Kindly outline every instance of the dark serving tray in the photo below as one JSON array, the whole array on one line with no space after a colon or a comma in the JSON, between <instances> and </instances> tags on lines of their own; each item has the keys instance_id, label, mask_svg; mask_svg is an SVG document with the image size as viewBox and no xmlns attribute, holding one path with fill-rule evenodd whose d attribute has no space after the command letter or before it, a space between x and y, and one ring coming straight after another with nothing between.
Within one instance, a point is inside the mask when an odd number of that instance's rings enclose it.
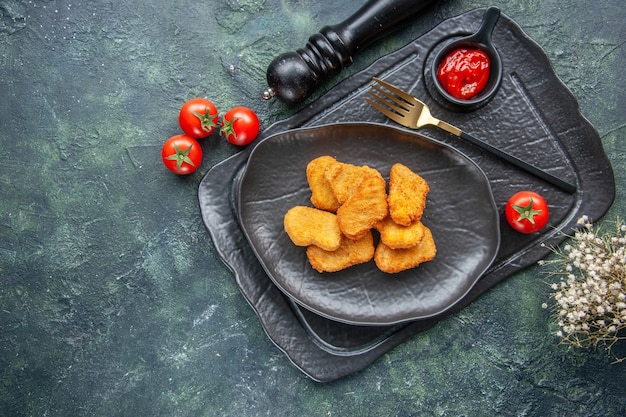
<instances>
[{"instance_id":1,"label":"dark serving tray","mask_svg":"<svg viewBox=\"0 0 626 417\"><path fill-rule=\"evenodd\" d=\"M298 369L316 381L331 381L360 370L405 340L432 326L444 317L462 309L486 291L517 271L534 263L549 253L547 246L559 244L564 239L560 231L571 229L582 214L596 220L603 216L613 202L615 191L613 173L597 132L580 113L576 99L554 73L547 57L541 48L523 33L520 27L503 14L494 30L493 41L501 55L504 67L503 83L496 97L485 106L472 112L460 112L443 104L431 91L426 69L433 52L447 39L474 32L479 26L484 9L477 9L445 21L429 32L397 51L383 57L361 72L346 79L308 107L289 118L273 125L262 133L256 143L276 133L295 128L345 122L369 122L393 124L367 105L363 99L374 76L384 78L426 102L434 115L576 185L577 193L567 194L449 134L432 129L423 129L420 133L452 146L474 160L488 177L498 209L502 210L509 196L522 189L530 188L544 195L551 206L551 227L536 235L520 235L508 228L505 218L500 216L501 244L494 263L465 297L443 315L393 326L357 326L344 324L321 317L295 304L274 285L259 263L240 228L236 207L238 179L247 161L252 146L213 167L199 185L199 202L204 222L223 261L232 271L243 295L256 312L266 333Z\"/></svg>"}]
</instances>

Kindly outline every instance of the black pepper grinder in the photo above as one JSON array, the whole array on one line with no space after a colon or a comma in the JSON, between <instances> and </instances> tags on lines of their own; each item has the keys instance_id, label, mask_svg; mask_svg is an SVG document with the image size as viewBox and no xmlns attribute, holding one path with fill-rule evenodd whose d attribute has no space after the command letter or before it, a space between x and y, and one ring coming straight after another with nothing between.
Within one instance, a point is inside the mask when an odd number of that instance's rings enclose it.
<instances>
[{"instance_id":1,"label":"black pepper grinder","mask_svg":"<svg viewBox=\"0 0 626 417\"><path fill-rule=\"evenodd\" d=\"M275 96L285 103L294 104L308 98L322 80L336 74L352 63L356 53L394 29L400 23L413 17L435 0L369 0L354 14L337 25L323 27L320 32L311 36L306 46L302 49L280 55L271 62L267 71L267 80L269 87L263 94L263 99L268 100Z\"/></svg>"}]
</instances>

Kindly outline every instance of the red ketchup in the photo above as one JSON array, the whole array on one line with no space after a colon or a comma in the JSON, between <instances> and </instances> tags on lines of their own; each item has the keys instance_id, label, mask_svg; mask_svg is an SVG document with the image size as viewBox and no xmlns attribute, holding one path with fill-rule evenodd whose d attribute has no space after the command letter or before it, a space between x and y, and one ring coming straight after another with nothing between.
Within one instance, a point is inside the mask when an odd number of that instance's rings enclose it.
<instances>
[{"instance_id":1,"label":"red ketchup","mask_svg":"<svg viewBox=\"0 0 626 417\"><path fill-rule=\"evenodd\" d=\"M490 61L488 55L481 50L477 49L459 48L447 55L438 68L437 75L439 82L450 95L458 99L470 99L482 91L488 81L490 73Z\"/></svg>"}]
</instances>

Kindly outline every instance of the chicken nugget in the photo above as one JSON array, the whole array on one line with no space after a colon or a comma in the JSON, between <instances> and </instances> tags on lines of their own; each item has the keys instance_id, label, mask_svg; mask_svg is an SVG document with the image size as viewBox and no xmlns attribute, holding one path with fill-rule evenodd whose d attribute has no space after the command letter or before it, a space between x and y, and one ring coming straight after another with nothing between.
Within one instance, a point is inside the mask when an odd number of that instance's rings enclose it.
<instances>
[{"instance_id":1,"label":"chicken nugget","mask_svg":"<svg viewBox=\"0 0 626 417\"><path fill-rule=\"evenodd\" d=\"M349 238L353 239L357 239L388 215L386 187L386 181L380 176L370 176L365 179L342 205L337 211L337 220L342 233Z\"/></svg>"},{"instance_id":2,"label":"chicken nugget","mask_svg":"<svg viewBox=\"0 0 626 417\"><path fill-rule=\"evenodd\" d=\"M393 221L392 217L388 216L383 220L376 224L375 228L379 231L381 239L386 245L393 249L405 249L415 246L420 243L424 235L424 227L420 220L412 223L408 226L399 225Z\"/></svg>"},{"instance_id":3,"label":"chicken nugget","mask_svg":"<svg viewBox=\"0 0 626 417\"><path fill-rule=\"evenodd\" d=\"M284 217L284 228L293 243L298 246L304 246L315 245L326 250L332 251L337 249L341 243L342 235L338 225L336 214L310 207L302 206L295 206L288 211Z\"/></svg>"},{"instance_id":4,"label":"chicken nugget","mask_svg":"<svg viewBox=\"0 0 626 417\"><path fill-rule=\"evenodd\" d=\"M436 254L436 246L430 229L424 226L424 236L419 244L411 248L403 249L393 249L389 247L382 242L379 242L375 251L374 259L377 266L381 271L390 274L394 274L417 266L434 258Z\"/></svg>"},{"instance_id":5,"label":"chicken nugget","mask_svg":"<svg viewBox=\"0 0 626 417\"><path fill-rule=\"evenodd\" d=\"M330 156L322 156L313 160L307 165L306 172L307 180L312 193L311 198L311 202L316 208L329 211L334 212L339 208L340 204L334 194L329 181L327 179L325 173L327 167L332 163L337 163L336 159Z\"/></svg>"},{"instance_id":6,"label":"chicken nugget","mask_svg":"<svg viewBox=\"0 0 626 417\"><path fill-rule=\"evenodd\" d=\"M408 226L412 223L421 219L426 203L426 197L430 189L428 183L420 176L412 171L404 165L397 163L392 166L390 171L389 192L388 201L390 214L392 218L396 223L404 226Z\"/></svg>"},{"instance_id":7,"label":"chicken nugget","mask_svg":"<svg viewBox=\"0 0 626 417\"><path fill-rule=\"evenodd\" d=\"M333 251L326 251L314 245L308 247L306 253L312 267L319 272L336 272L354 265L364 263L369 261L373 258L374 252L374 244L372 232L370 231L357 240L353 240L346 237L343 237L339 248Z\"/></svg>"},{"instance_id":8,"label":"chicken nugget","mask_svg":"<svg viewBox=\"0 0 626 417\"><path fill-rule=\"evenodd\" d=\"M338 162L329 163L325 171L325 176L329 183L336 198L340 204L344 203L362 182L366 178L373 175L382 178L381 174L376 169L365 166L358 166L346 163Z\"/></svg>"}]
</instances>

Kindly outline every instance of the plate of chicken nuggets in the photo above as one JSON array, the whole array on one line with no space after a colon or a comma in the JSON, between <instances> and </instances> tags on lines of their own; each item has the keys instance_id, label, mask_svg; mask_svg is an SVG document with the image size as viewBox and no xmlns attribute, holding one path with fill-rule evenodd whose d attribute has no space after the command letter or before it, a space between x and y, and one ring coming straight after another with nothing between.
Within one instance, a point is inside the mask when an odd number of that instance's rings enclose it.
<instances>
[{"instance_id":1,"label":"plate of chicken nuggets","mask_svg":"<svg viewBox=\"0 0 626 417\"><path fill-rule=\"evenodd\" d=\"M239 181L238 206L241 227L258 259L275 285L298 304L325 317L354 325L389 325L431 317L443 313L463 297L493 262L500 244L499 217L488 180L480 168L467 157L450 147L416 133L374 123L345 123L291 130L269 137L256 146Z\"/></svg>"}]
</instances>

